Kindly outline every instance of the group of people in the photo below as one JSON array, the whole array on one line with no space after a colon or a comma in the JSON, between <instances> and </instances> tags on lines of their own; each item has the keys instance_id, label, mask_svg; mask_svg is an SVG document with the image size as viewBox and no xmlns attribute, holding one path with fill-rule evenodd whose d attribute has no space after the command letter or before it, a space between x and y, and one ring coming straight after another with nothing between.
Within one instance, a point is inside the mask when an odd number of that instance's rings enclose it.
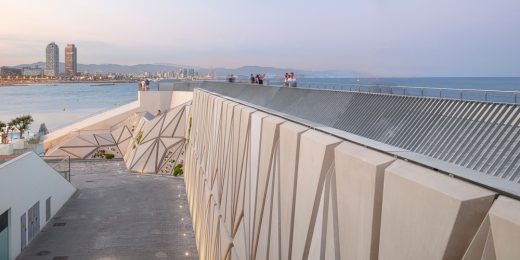
<instances>
[{"instance_id":1,"label":"group of people","mask_svg":"<svg viewBox=\"0 0 520 260\"><path fill-rule=\"evenodd\" d=\"M295 75L292 71L291 73L286 73L285 75L284 82L284 86L287 87L297 87L297 83Z\"/></svg>"},{"instance_id":2,"label":"group of people","mask_svg":"<svg viewBox=\"0 0 520 260\"><path fill-rule=\"evenodd\" d=\"M266 78L265 74L258 74L255 76L252 74L251 73L250 79L250 83L253 84L267 85Z\"/></svg>"},{"instance_id":3,"label":"group of people","mask_svg":"<svg viewBox=\"0 0 520 260\"><path fill-rule=\"evenodd\" d=\"M294 72L290 72L292 73L285 73L284 82L283 86L286 87L297 87L296 77L295 76ZM256 74L256 77L254 74L250 74L250 83L253 84L268 85L267 83L267 79L265 75L266 74Z\"/></svg>"},{"instance_id":4,"label":"group of people","mask_svg":"<svg viewBox=\"0 0 520 260\"><path fill-rule=\"evenodd\" d=\"M144 80L140 82L139 83L139 91L148 91L149 89L150 82L147 78L146 80Z\"/></svg>"}]
</instances>

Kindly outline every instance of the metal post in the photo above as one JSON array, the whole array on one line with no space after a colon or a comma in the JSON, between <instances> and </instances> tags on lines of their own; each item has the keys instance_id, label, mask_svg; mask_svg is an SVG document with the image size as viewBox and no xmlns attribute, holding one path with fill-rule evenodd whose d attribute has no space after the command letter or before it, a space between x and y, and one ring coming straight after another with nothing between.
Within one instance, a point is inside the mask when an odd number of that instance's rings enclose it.
<instances>
[{"instance_id":1,"label":"metal post","mask_svg":"<svg viewBox=\"0 0 520 260\"><path fill-rule=\"evenodd\" d=\"M421 95L423 98L424 94L424 89L421 89Z\"/></svg>"},{"instance_id":2,"label":"metal post","mask_svg":"<svg viewBox=\"0 0 520 260\"><path fill-rule=\"evenodd\" d=\"M489 100L488 99L488 93L489 92L485 91L485 101Z\"/></svg>"},{"instance_id":3,"label":"metal post","mask_svg":"<svg viewBox=\"0 0 520 260\"><path fill-rule=\"evenodd\" d=\"M71 171L70 160L70 156L68 156L68 180L70 184L71 181Z\"/></svg>"},{"instance_id":4,"label":"metal post","mask_svg":"<svg viewBox=\"0 0 520 260\"><path fill-rule=\"evenodd\" d=\"M463 98L463 91L460 91L460 99L462 102Z\"/></svg>"},{"instance_id":5,"label":"metal post","mask_svg":"<svg viewBox=\"0 0 520 260\"><path fill-rule=\"evenodd\" d=\"M517 102L517 93L515 93L514 96L514 101L516 105Z\"/></svg>"}]
</instances>

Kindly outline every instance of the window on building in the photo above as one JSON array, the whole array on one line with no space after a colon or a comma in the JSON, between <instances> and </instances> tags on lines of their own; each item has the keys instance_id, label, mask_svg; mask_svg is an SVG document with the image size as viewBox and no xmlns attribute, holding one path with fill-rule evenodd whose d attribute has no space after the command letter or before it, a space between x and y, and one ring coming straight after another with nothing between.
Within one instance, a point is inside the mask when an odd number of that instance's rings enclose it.
<instances>
[{"instance_id":1,"label":"window on building","mask_svg":"<svg viewBox=\"0 0 520 260\"><path fill-rule=\"evenodd\" d=\"M46 201L46 221L48 222L50 220L51 214L51 197L49 197Z\"/></svg>"},{"instance_id":2,"label":"window on building","mask_svg":"<svg viewBox=\"0 0 520 260\"><path fill-rule=\"evenodd\" d=\"M6 211L0 215L0 232L4 231L8 226L8 211Z\"/></svg>"}]
</instances>

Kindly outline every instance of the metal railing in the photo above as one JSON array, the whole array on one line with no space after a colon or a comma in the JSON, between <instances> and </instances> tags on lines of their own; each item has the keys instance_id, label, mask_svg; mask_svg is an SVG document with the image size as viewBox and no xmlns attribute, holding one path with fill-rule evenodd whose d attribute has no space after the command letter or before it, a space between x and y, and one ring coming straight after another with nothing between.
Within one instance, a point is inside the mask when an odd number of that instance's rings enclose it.
<instances>
[{"instance_id":1,"label":"metal railing","mask_svg":"<svg viewBox=\"0 0 520 260\"><path fill-rule=\"evenodd\" d=\"M26 147L23 149L13 149L13 153L8 155L0 155L0 165L6 162L16 158L28 152L33 152L39 156L50 166L61 175L65 179L70 182L70 156L44 156L43 144L39 143L25 143Z\"/></svg>"},{"instance_id":2,"label":"metal railing","mask_svg":"<svg viewBox=\"0 0 520 260\"><path fill-rule=\"evenodd\" d=\"M0 164L4 163L19 156L28 152L32 151L38 155L42 155L43 153L43 146L40 142L36 143L28 142L29 141L25 139L24 148L20 149L12 149L12 153L8 154L0 155ZM3 144L6 145L13 145L11 144Z\"/></svg>"},{"instance_id":3,"label":"metal railing","mask_svg":"<svg viewBox=\"0 0 520 260\"><path fill-rule=\"evenodd\" d=\"M520 91L495 90L473 89L440 88L424 87L402 86L365 85L361 84L335 83L310 82L298 82L298 87L303 88L345 91L367 93L373 93L408 96L419 97L425 97L444 98L471 101L479 101L501 103L516 104L520 104Z\"/></svg>"},{"instance_id":4,"label":"metal railing","mask_svg":"<svg viewBox=\"0 0 520 260\"><path fill-rule=\"evenodd\" d=\"M318 82L301 80L297 82L297 87L310 89L344 91L351 92L370 93L416 97L425 97L451 99L469 101L478 101L499 103L512 104L520 104L520 85L518 90L500 90L463 88L465 89L449 88L423 87L397 85L395 86L370 84L344 83ZM160 86L165 90L174 90L173 84L185 83L186 86L190 85L194 86L203 82L224 82L222 81L213 80L211 81L168 82L163 82L164 86ZM264 85L279 87L283 87L284 82L279 80L273 79L264 82ZM247 81L238 81L233 84L251 84Z\"/></svg>"},{"instance_id":5,"label":"metal railing","mask_svg":"<svg viewBox=\"0 0 520 260\"><path fill-rule=\"evenodd\" d=\"M71 182L71 174L70 157L68 156L40 156L43 160L57 172L65 179L69 182Z\"/></svg>"}]
</instances>

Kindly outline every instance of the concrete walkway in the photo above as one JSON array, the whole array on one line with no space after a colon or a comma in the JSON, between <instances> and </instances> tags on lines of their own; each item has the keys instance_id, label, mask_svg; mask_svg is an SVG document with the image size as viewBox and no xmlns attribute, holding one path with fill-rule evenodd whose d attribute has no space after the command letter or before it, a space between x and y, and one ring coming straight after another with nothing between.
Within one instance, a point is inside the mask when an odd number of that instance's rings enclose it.
<instances>
[{"instance_id":1,"label":"concrete walkway","mask_svg":"<svg viewBox=\"0 0 520 260\"><path fill-rule=\"evenodd\" d=\"M98 259L198 259L192 226L187 204L183 179L176 177L150 176L132 174L127 171L122 161L102 161L100 162L71 162L72 182L79 190L64 207L43 229L39 234L21 254L18 259L53 259L57 260Z\"/></svg>"}]
</instances>

